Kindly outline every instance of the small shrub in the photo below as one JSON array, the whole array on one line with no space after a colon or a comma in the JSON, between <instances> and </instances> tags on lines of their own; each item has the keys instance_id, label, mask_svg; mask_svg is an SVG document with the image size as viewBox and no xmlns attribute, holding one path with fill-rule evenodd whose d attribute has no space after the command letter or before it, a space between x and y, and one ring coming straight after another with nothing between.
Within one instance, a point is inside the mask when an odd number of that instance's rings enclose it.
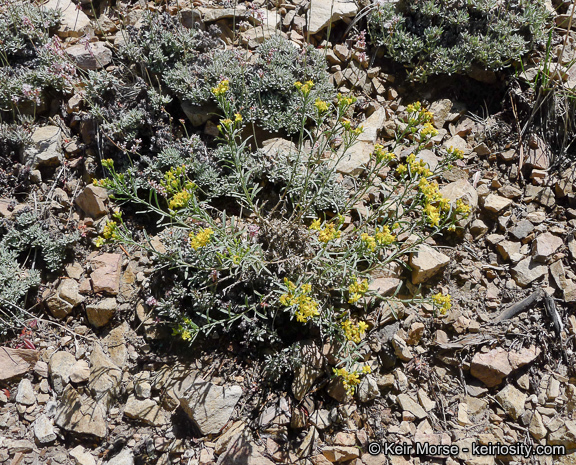
<instances>
[{"instance_id":1,"label":"small shrub","mask_svg":"<svg viewBox=\"0 0 576 465\"><path fill-rule=\"evenodd\" d=\"M545 35L546 24L549 16L543 2L532 2L527 0L515 1L506 0L497 4L488 0L453 0L446 2L435 0L403 0L398 3L377 3L369 17L370 35L373 43L384 48L389 57L406 66L410 71L410 77L415 80L425 81L428 76L441 74L468 73L474 64L488 70L500 70L532 49L535 43L542 40Z\"/></svg>"},{"instance_id":2,"label":"small shrub","mask_svg":"<svg viewBox=\"0 0 576 465\"><path fill-rule=\"evenodd\" d=\"M230 92L228 96L235 112L240 112L246 122L253 122L270 131L284 130L290 135L300 130L300 118L304 101L293 83L297 81L303 82L311 80L315 83L312 102L317 98L329 101L333 96L333 92L323 55L311 46L298 49L289 41L279 36L273 36L257 48L255 61L245 53L229 50L216 52L212 55L204 55L196 63L178 62L174 69L168 70L163 75L168 88L181 98L198 105L215 100L211 89L224 79L230 82ZM304 109L307 116L312 117L315 111L311 104Z\"/></svg>"},{"instance_id":3,"label":"small shrub","mask_svg":"<svg viewBox=\"0 0 576 465\"><path fill-rule=\"evenodd\" d=\"M214 333L226 333L256 347L264 344L269 352L267 362L273 378L298 365L298 342L310 337L335 344L338 360L333 370L352 394L362 375L371 371L369 364L361 363L361 353L369 327L365 320L383 298L369 290L370 272L393 262L403 263L407 254L428 237L453 228L460 214L467 214L469 207L461 202L453 204L441 196L435 179L459 153L453 149L443 153L443 162L435 173L415 157L437 133L430 123L432 115L419 105L409 105L406 122L393 148L377 147L353 189L346 189L336 181L336 166L363 131L344 118L356 99L339 96L331 103L318 99L313 92L314 82L292 83L302 102L297 118L301 136L292 153L280 158L264 159L261 152L252 153L241 135L245 122L230 96L234 84L224 79L210 90L224 114L219 126L220 140L212 159L221 184L226 186L226 199L206 196L180 153L165 151L148 185L133 171L118 172L111 159L103 162L111 177L99 181L117 200L140 206L139 210L156 214L161 225L159 238L167 251L158 254L148 241L136 241L119 214L107 224L98 246L114 241L146 249L156 258L162 290L147 300L160 319L172 326L174 335L187 342ZM377 198L359 222L345 226L346 218L369 189ZM393 151L404 144L416 147L406 160L399 160ZM437 294L432 301L439 312L447 310L450 298ZM306 129L309 105L314 109L312 128ZM384 169L391 170L385 184L376 182ZM330 201L323 202L335 193L339 193Z\"/></svg>"}]
</instances>

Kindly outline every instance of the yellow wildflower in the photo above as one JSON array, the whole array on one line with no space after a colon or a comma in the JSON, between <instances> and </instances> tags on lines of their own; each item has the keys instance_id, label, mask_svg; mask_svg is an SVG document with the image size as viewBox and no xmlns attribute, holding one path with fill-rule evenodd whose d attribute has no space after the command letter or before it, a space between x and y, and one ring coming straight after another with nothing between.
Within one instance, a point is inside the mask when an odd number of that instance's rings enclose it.
<instances>
[{"instance_id":1,"label":"yellow wildflower","mask_svg":"<svg viewBox=\"0 0 576 465\"><path fill-rule=\"evenodd\" d=\"M361 236L361 240L364 244L370 251L374 251L376 248L376 239L373 237L366 233L362 233Z\"/></svg>"},{"instance_id":2,"label":"yellow wildflower","mask_svg":"<svg viewBox=\"0 0 576 465\"><path fill-rule=\"evenodd\" d=\"M192 197L191 193L185 190L183 190L175 195L169 202L169 209L174 210L185 207L188 203Z\"/></svg>"},{"instance_id":3,"label":"yellow wildflower","mask_svg":"<svg viewBox=\"0 0 576 465\"><path fill-rule=\"evenodd\" d=\"M449 294L445 295L441 294L443 293L439 293L432 296L432 300L435 305L438 306L439 310L441 314L446 314L448 310L450 310L452 306L451 301L451 297Z\"/></svg>"},{"instance_id":4,"label":"yellow wildflower","mask_svg":"<svg viewBox=\"0 0 576 465\"><path fill-rule=\"evenodd\" d=\"M353 395L356 387L360 382L359 376L357 372L353 372L349 373L344 367L339 369L333 369L334 374L342 378L344 386L348 395Z\"/></svg>"},{"instance_id":5,"label":"yellow wildflower","mask_svg":"<svg viewBox=\"0 0 576 465\"><path fill-rule=\"evenodd\" d=\"M215 87L211 89L212 93L217 97L223 96L224 94L228 92L229 88L229 80L225 79L224 79Z\"/></svg>"},{"instance_id":6,"label":"yellow wildflower","mask_svg":"<svg viewBox=\"0 0 576 465\"><path fill-rule=\"evenodd\" d=\"M365 365L362 367L362 371L364 374L368 374L372 372L371 367L369 365Z\"/></svg>"},{"instance_id":7,"label":"yellow wildflower","mask_svg":"<svg viewBox=\"0 0 576 465\"><path fill-rule=\"evenodd\" d=\"M242 117L240 113L236 113L235 115L235 119L234 121L239 123L242 122Z\"/></svg>"},{"instance_id":8,"label":"yellow wildflower","mask_svg":"<svg viewBox=\"0 0 576 465\"><path fill-rule=\"evenodd\" d=\"M327 103L319 98L317 98L314 104L318 111L321 113L327 112L329 108Z\"/></svg>"},{"instance_id":9,"label":"yellow wildflower","mask_svg":"<svg viewBox=\"0 0 576 465\"><path fill-rule=\"evenodd\" d=\"M320 231L321 229L321 220L319 219L317 219L313 221L309 228L311 230L315 230Z\"/></svg>"},{"instance_id":10,"label":"yellow wildflower","mask_svg":"<svg viewBox=\"0 0 576 465\"><path fill-rule=\"evenodd\" d=\"M459 213L463 214L467 216L471 209L469 205L468 205L461 199L457 199L456 204L456 212Z\"/></svg>"},{"instance_id":11,"label":"yellow wildflower","mask_svg":"<svg viewBox=\"0 0 576 465\"><path fill-rule=\"evenodd\" d=\"M298 322L306 323L310 318L319 315L319 304L308 295L312 289L309 283L303 285L298 288L295 284L286 278L285 277L284 282L288 288L288 292L281 295L279 299L280 304L287 307L296 306L295 315Z\"/></svg>"},{"instance_id":12,"label":"yellow wildflower","mask_svg":"<svg viewBox=\"0 0 576 465\"><path fill-rule=\"evenodd\" d=\"M386 246L391 244L396 240L396 236L391 234L390 230L388 226L385 226L381 229L376 231L374 235L374 237L376 241L379 245Z\"/></svg>"},{"instance_id":13,"label":"yellow wildflower","mask_svg":"<svg viewBox=\"0 0 576 465\"><path fill-rule=\"evenodd\" d=\"M342 322L341 326L343 330L345 338L349 341L352 341L356 343L359 343L363 334L365 333L368 326L365 322L361 321L356 325L349 319Z\"/></svg>"},{"instance_id":14,"label":"yellow wildflower","mask_svg":"<svg viewBox=\"0 0 576 465\"><path fill-rule=\"evenodd\" d=\"M325 228L320 230L318 239L320 242L327 243L330 241L341 237L341 230L336 230L336 226L332 223L327 223Z\"/></svg>"},{"instance_id":15,"label":"yellow wildflower","mask_svg":"<svg viewBox=\"0 0 576 465\"><path fill-rule=\"evenodd\" d=\"M310 80L303 84L299 81L295 82L295 87L305 96L309 95L310 91L314 85L314 83Z\"/></svg>"},{"instance_id":16,"label":"yellow wildflower","mask_svg":"<svg viewBox=\"0 0 576 465\"><path fill-rule=\"evenodd\" d=\"M403 174L407 173L408 169L408 167L404 164L399 164L396 170L396 171L399 175L403 175Z\"/></svg>"},{"instance_id":17,"label":"yellow wildflower","mask_svg":"<svg viewBox=\"0 0 576 465\"><path fill-rule=\"evenodd\" d=\"M394 153L385 151L383 146L379 144L376 144L375 147L373 154L375 158L377 163L388 162L393 160L397 158L396 157Z\"/></svg>"},{"instance_id":18,"label":"yellow wildflower","mask_svg":"<svg viewBox=\"0 0 576 465\"><path fill-rule=\"evenodd\" d=\"M196 234L192 233L189 234L190 242L191 247L195 250L202 247L206 246L210 241L211 237L214 233L212 229L208 228L205 228Z\"/></svg>"},{"instance_id":19,"label":"yellow wildflower","mask_svg":"<svg viewBox=\"0 0 576 465\"><path fill-rule=\"evenodd\" d=\"M429 123L425 123L423 128L422 128L420 132L421 136L425 138L426 137L431 136L429 137L434 137L438 135L438 131L432 124L428 122Z\"/></svg>"}]
</instances>

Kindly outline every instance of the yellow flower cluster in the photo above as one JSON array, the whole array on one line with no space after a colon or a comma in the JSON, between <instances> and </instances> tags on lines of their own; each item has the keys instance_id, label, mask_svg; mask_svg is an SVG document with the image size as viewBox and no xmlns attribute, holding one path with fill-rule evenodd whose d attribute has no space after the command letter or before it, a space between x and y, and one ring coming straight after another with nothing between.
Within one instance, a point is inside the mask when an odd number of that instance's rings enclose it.
<instances>
[{"instance_id":1,"label":"yellow flower cluster","mask_svg":"<svg viewBox=\"0 0 576 465\"><path fill-rule=\"evenodd\" d=\"M434 137L438 135L438 131L431 123L427 122L420 131L420 133L421 137L425 138L429 136Z\"/></svg>"},{"instance_id":2,"label":"yellow flower cluster","mask_svg":"<svg viewBox=\"0 0 576 465\"><path fill-rule=\"evenodd\" d=\"M104 168L111 169L113 168L113 165L114 163L112 159L103 159L101 163Z\"/></svg>"},{"instance_id":3,"label":"yellow flower cluster","mask_svg":"<svg viewBox=\"0 0 576 465\"><path fill-rule=\"evenodd\" d=\"M303 84L299 81L295 82L294 84L297 89L302 92L303 95L305 96L309 95L310 91L314 85L314 83L310 80Z\"/></svg>"},{"instance_id":4,"label":"yellow flower cluster","mask_svg":"<svg viewBox=\"0 0 576 465\"><path fill-rule=\"evenodd\" d=\"M107 222L103 229L101 236L96 239L95 244L96 247L101 247L107 242L113 240L118 240L121 238L119 233L118 224L114 221L107 221Z\"/></svg>"},{"instance_id":5,"label":"yellow flower cluster","mask_svg":"<svg viewBox=\"0 0 576 465\"><path fill-rule=\"evenodd\" d=\"M374 150L373 154L377 162L377 163L388 162L393 160L397 158L396 157L394 153L385 151L383 146L380 144L376 144Z\"/></svg>"},{"instance_id":6,"label":"yellow flower cluster","mask_svg":"<svg viewBox=\"0 0 576 465\"><path fill-rule=\"evenodd\" d=\"M412 119L416 119L420 123L430 123L433 119L433 114L422 106L420 102L416 102L413 104L409 104L406 108Z\"/></svg>"},{"instance_id":7,"label":"yellow flower cluster","mask_svg":"<svg viewBox=\"0 0 576 465\"><path fill-rule=\"evenodd\" d=\"M439 187L436 181L430 183L425 177L419 180L419 190L424 195L425 203L424 211L431 226L436 226L439 224L441 217L441 212L446 212L450 210L450 201L442 196L439 191Z\"/></svg>"},{"instance_id":8,"label":"yellow flower cluster","mask_svg":"<svg viewBox=\"0 0 576 465\"><path fill-rule=\"evenodd\" d=\"M212 93L217 97L223 96L224 94L228 92L229 88L229 81L228 79L224 79L215 87L211 89Z\"/></svg>"},{"instance_id":9,"label":"yellow flower cluster","mask_svg":"<svg viewBox=\"0 0 576 465\"><path fill-rule=\"evenodd\" d=\"M361 239L364 244L370 251L374 251L378 245L382 246L386 246L392 244L396 240L396 236L392 234L388 226L385 226L380 229L377 229L373 237L366 233L361 233Z\"/></svg>"},{"instance_id":10,"label":"yellow flower cluster","mask_svg":"<svg viewBox=\"0 0 576 465\"><path fill-rule=\"evenodd\" d=\"M192 231L189 235L191 248L197 251L197 249L205 246L209 243L214 232L211 228L204 228L195 235Z\"/></svg>"},{"instance_id":11,"label":"yellow flower cluster","mask_svg":"<svg viewBox=\"0 0 576 465\"><path fill-rule=\"evenodd\" d=\"M301 285L298 289L295 284L286 278L285 277L284 282L288 289L287 293L281 295L279 299L280 304L288 307L297 306L295 313L298 322L306 323L309 319L319 315L318 302L315 301L308 295L311 291L311 286L309 283Z\"/></svg>"},{"instance_id":12,"label":"yellow flower cluster","mask_svg":"<svg viewBox=\"0 0 576 465\"><path fill-rule=\"evenodd\" d=\"M314 104L314 105L320 113L324 113L328 111L329 108L327 102L324 101L319 98L317 98Z\"/></svg>"},{"instance_id":13,"label":"yellow flower cluster","mask_svg":"<svg viewBox=\"0 0 576 465\"><path fill-rule=\"evenodd\" d=\"M349 318L341 324L345 337L348 341L352 341L356 343L359 343L361 339L361 336L365 333L369 326L363 321L361 321L355 326Z\"/></svg>"},{"instance_id":14,"label":"yellow flower cluster","mask_svg":"<svg viewBox=\"0 0 576 465\"><path fill-rule=\"evenodd\" d=\"M341 231L336 229L336 225L332 223L328 223L324 228L321 227L321 223L320 219L316 219L309 228L311 230L315 230L319 231L319 236L318 238L320 242L327 243L330 241L341 237Z\"/></svg>"},{"instance_id":15,"label":"yellow flower cluster","mask_svg":"<svg viewBox=\"0 0 576 465\"><path fill-rule=\"evenodd\" d=\"M371 372L369 365L365 365L360 373L355 371L353 372L349 372L344 368L337 369L333 369L334 374L342 378L344 386L348 395L353 395L355 391L355 387L360 383L359 373L365 374Z\"/></svg>"},{"instance_id":16,"label":"yellow flower cluster","mask_svg":"<svg viewBox=\"0 0 576 465\"><path fill-rule=\"evenodd\" d=\"M416 157L414 154L410 154L407 158L407 162L409 165L412 174L417 174L424 177L430 177L433 173L427 166L426 162L423 160L416 161Z\"/></svg>"},{"instance_id":17,"label":"yellow flower cluster","mask_svg":"<svg viewBox=\"0 0 576 465\"><path fill-rule=\"evenodd\" d=\"M169 209L174 210L182 208L186 206L192 197L192 194L186 190L182 190L182 191L178 193L170 200L169 205Z\"/></svg>"},{"instance_id":18,"label":"yellow flower cluster","mask_svg":"<svg viewBox=\"0 0 576 465\"><path fill-rule=\"evenodd\" d=\"M167 194L174 194L182 190L182 179L186 174L186 168L184 164L180 166L174 167L172 168L164 174L164 179L160 181L160 185L166 190ZM193 183L188 182L186 187L193 188Z\"/></svg>"},{"instance_id":19,"label":"yellow flower cluster","mask_svg":"<svg viewBox=\"0 0 576 465\"><path fill-rule=\"evenodd\" d=\"M358 128L352 129L351 124L351 122L347 119L342 119L341 122L342 125L345 130L345 131L349 132L353 135L358 136L363 133L363 127L361 126L356 127Z\"/></svg>"},{"instance_id":20,"label":"yellow flower cluster","mask_svg":"<svg viewBox=\"0 0 576 465\"><path fill-rule=\"evenodd\" d=\"M350 295L347 303L354 304L368 291L369 286L368 281L365 279L361 281L354 280L354 282L349 286L348 290Z\"/></svg>"},{"instance_id":21,"label":"yellow flower cluster","mask_svg":"<svg viewBox=\"0 0 576 465\"><path fill-rule=\"evenodd\" d=\"M463 214L466 218L468 215L471 210L470 206L465 203L462 199L457 199L456 204L456 212L459 213Z\"/></svg>"},{"instance_id":22,"label":"yellow flower cluster","mask_svg":"<svg viewBox=\"0 0 576 465\"><path fill-rule=\"evenodd\" d=\"M340 107L346 107L356 103L357 99L356 97L352 96L346 97L339 93L337 96L337 101Z\"/></svg>"},{"instance_id":23,"label":"yellow flower cluster","mask_svg":"<svg viewBox=\"0 0 576 465\"><path fill-rule=\"evenodd\" d=\"M451 301L451 297L449 294L445 295L441 294L443 293L439 293L432 296L432 300L435 305L439 307L439 312L444 315L452 307Z\"/></svg>"},{"instance_id":24,"label":"yellow flower cluster","mask_svg":"<svg viewBox=\"0 0 576 465\"><path fill-rule=\"evenodd\" d=\"M454 147L450 146L447 150L448 154L453 156L457 159L462 159L464 155L463 151Z\"/></svg>"}]
</instances>

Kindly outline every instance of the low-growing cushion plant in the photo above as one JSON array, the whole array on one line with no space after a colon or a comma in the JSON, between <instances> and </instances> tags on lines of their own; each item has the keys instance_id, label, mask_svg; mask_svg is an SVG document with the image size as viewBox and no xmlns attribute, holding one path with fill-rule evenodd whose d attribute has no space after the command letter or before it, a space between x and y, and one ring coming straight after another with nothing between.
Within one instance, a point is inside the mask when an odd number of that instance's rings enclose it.
<instances>
[{"instance_id":1,"label":"low-growing cushion plant","mask_svg":"<svg viewBox=\"0 0 576 465\"><path fill-rule=\"evenodd\" d=\"M408 68L411 79L424 81L431 75L469 73L475 65L487 70L499 70L509 65L533 48L537 42L544 40L549 16L543 1L509 0L498 2L487 0L452 0L447 2L439 0L402 0L398 2L379 2L375 4L368 21L370 34L373 43L384 48L386 55Z\"/></svg>"}]
</instances>

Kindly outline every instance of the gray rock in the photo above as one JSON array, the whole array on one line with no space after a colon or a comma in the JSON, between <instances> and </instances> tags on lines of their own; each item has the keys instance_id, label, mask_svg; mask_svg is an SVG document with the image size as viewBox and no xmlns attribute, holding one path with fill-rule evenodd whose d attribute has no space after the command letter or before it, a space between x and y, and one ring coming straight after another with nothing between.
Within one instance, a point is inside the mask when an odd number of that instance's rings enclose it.
<instances>
[{"instance_id":1,"label":"gray rock","mask_svg":"<svg viewBox=\"0 0 576 465\"><path fill-rule=\"evenodd\" d=\"M242 394L242 388L236 385L230 386L218 386L208 382L197 382L191 387L190 392L179 395L179 400L182 407L198 428L202 435L215 434L219 432L226 424L230 418L235 407Z\"/></svg>"},{"instance_id":2,"label":"gray rock","mask_svg":"<svg viewBox=\"0 0 576 465\"><path fill-rule=\"evenodd\" d=\"M512 275L517 284L522 287L525 287L532 282L547 274L548 270L547 266L537 262L533 257L527 257L519 262L512 270Z\"/></svg>"},{"instance_id":3,"label":"gray rock","mask_svg":"<svg viewBox=\"0 0 576 465\"><path fill-rule=\"evenodd\" d=\"M94 219L96 219L104 215L109 211L105 204L108 197L107 191L104 188L90 184L82 192L75 200L76 203L86 215Z\"/></svg>"},{"instance_id":4,"label":"gray rock","mask_svg":"<svg viewBox=\"0 0 576 465\"><path fill-rule=\"evenodd\" d=\"M80 445L77 445L74 449L70 450L69 455L73 458L76 465L96 465L96 462L93 456L88 452Z\"/></svg>"},{"instance_id":5,"label":"gray rock","mask_svg":"<svg viewBox=\"0 0 576 465\"><path fill-rule=\"evenodd\" d=\"M167 418L164 411L154 400L150 399L138 400L135 396L130 396L125 406L124 413L127 417L143 422L152 426L161 426L167 423Z\"/></svg>"},{"instance_id":6,"label":"gray rock","mask_svg":"<svg viewBox=\"0 0 576 465\"><path fill-rule=\"evenodd\" d=\"M75 280L71 279L64 279L60 284L57 291L60 298L64 300L70 304L74 307L85 301L85 298L79 294L79 284Z\"/></svg>"},{"instance_id":7,"label":"gray rock","mask_svg":"<svg viewBox=\"0 0 576 465\"><path fill-rule=\"evenodd\" d=\"M41 7L46 10L60 10L62 14L59 27L57 32L58 36L63 38L68 37L80 37L86 33L90 28L90 20L86 14L82 10L77 8L77 5L70 0L50 0ZM86 3L82 1L79 3Z\"/></svg>"},{"instance_id":8,"label":"gray rock","mask_svg":"<svg viewBox=\"0 0 576 465\"><path fill-rule=\"evenodd\" d=\"M110 465L134 465L134 457L132 452L129 448L125 448L105 464Z\"/></svg>"},{"instance_id":9,"label":"gray rock","mask_svg":"<svg viewBox=\"0 0 576 465\"><path fill-rule=\"evenodd\" d=\"M380 396L380 391L377 383L373 375L368 374L363 378L358 387L357 394L359 401L363 403L369 402L375 398Z\"/></svg>"},{"instance_id":10,"label":"gray rock","mask_svg":"<svg viewBox=\"0 0 576 465\"><path fill-rule=\"evenodd\" d=\"M519 222L509 231L511 235L515 237L516 239L521 240L528 236L534 229L534 226L529 220L525 219Z\"/></svg>"},{"instance_id":11,"label":"gray rock","mask_svg":"<svg viewBox=\"0 0 576 465\"><path fill-rule=\"evenodd\" d=\"M105 409L101 404L88 397L82 396L69 384L60 397L56 411L55 424L61 428L79 434L85 434L94 436L100 438L106 437L107 428L105 418Z\"/></svg>"},{"instance_id":12,"label":"gray rock","mask_svg":"<svg viewBox=\"0 0 576 465\"><path fill-rule=\"evenodd\" d=\"M104 353L100 345L96 343L90 357L90 362L91 368L88 386L95 399L108 409L113 401L120 393L120 384L122 376L121 370L115 365L111 361Z\"/></svg>"},{"instance_id":13,"label":"gray rock","mask_svg":"<svg viewBox=\"0 0 576 465\"><path fill-rule=\"evenodd\" d=\"M411 413L419 419L423 419L427 417L427 412L418 404L419 403L407 394L400 394L397 398L399 404L402 409L407 411Z\"/></svg>"},{"instance_id":14,"label":"gray rock","mask_svg":"<svg viewBox=\"0 0 576 465\"><path fill-rule=\"evenodd\" d=\"M330 412L325 409L319 409L312 414L309 419L310 423L314 425L318 430L323 430L329 427L331 423L330 418Z\"/></svg>"},{"instance_id":15,"label":"gray rock","mask_svg":"<svg viewBox=\"0 0 576 465\"><path fill-rule=\"evenodd\" d=\"M114 316L118 306L115 298L106 298L100 301L90 304L86 306L86 313L89 323L98 328L105 326Z\"/></svg>"},{"instance_id":16,"label":"gray rock","mask_svg":"<svg viewBox=\"0 0 576 465\"><path fill-rule=\"evenodd\" d=\"M437 129L441 129L444 125L451 110L453 106L452 100L447 99L442 99L434 102L430 105L429 110L433 115L433 124Z\"/></svg>"},{"instance_id":17,"label":"gray rock","mask_svg":"<svg viewBox=\"0 0 576 465\"><path fill-rule=\"evenodd\" d=\"M318 1L311 2L307 17L308 25L308 32L315 34L321 31L333 23L343 18L350 18L355 16L358 11L358 8L355 2L348 0L316 0Z\"/></svg>"},{"instance_id":18,"label":"gray rock","mask_svg":"<svg viewBox=\"0 0 576 465\"><path fill-rule=\"evenodd\" d=\"M410 255L410 262L412 269L412 280L413 284L417 284L425 282L434 276L450 262L450 258L442 253L425 244L421 244L418 248L418 250Z\"/></svg>"},{"instance_id":19,"label":"gray rock","mask_svg":"<svg viewBox=\"0 0 576 465\"><path fill-rule=\"evenodd\" d=\"M66 51L79 68L86 70L97 70L105 67L112 62L112 51L102 42L92 42L85 45L83 44L74 45L66 49Z\"/></svg>"},{"instance_id":20,"label":"gray rock","mask_svg":"<svg viewBox=\"0 0 576 465\"><path fill-rule=\"evenodd\" d=\"M51 379L53 388L58 394L62 393L66 385L70 379L70 372L72 367L76 362L76 358L70 352L60 351L53 354L50 359L48 366L49 375Z\"/></svg>"},{"instance_id":21,"label":"gray rock","mask_svg":"<svg viewBox=\"0 0 576 465\"><path fill-rule=\"evenodd\" d=\"M16 397L16 403L24 405L32 405L36 403L36 396L33 389L32 385L29 379L23 378L20 382L18 386Z\"/></svg>"},{"instance_id":22,"label":"gray rock","mask_svg":"<svg viewBox=\"0 0 576 465\"><path fill-rule=\"evenodd\" d=\"M303 363L296 371L292 386L292 391L295 398L299 401L303 399L304 397L312 387L315 381L321 376L323 359L320 349L314 344L310 342L306 342L302 344L302 349Z\"/></svg>"},{"instance_id":23,"label":"gray rock","mask_svg":"<svg viewBox=\"0 0 576 465\"><path fill-rule=\"evenodd\" d=\"M90 368L88 364L85 360L78 360L70 369L70 374L69 379L74 383L81 383L87 381L89 378L90 372Z\"/></svg>"},{"instance_id":24,"label":"gray rock","mask_svg":"<svg viewBox=\"0 0 576 465\"><path fill-rule=\"evenodd\" d=\"M59 166L64 159L61 148L62 138L62 132L60 127L47 125L36 129L32 135L32 139L33 145L24 152L22 162L29 165L34 169Z\"/></svg>"},{"instance_id":25,"label":"gray rock","mask_svg":"<svg viewBox=\"0 0 576 465\"><path fill-rule=\"evenodd\" d=\"M42 414L36 418L33 425L34 429L34 434L37 441L41 444L45 444L53 442L57 437L55 433L54 428L52 422L46 415Z\"/></svg>"},{"instance_id":26,"label":"gray rock","mask_svg":"<svg viewBox=\"0 0 576 465\"><path fill-rule=\"evenodd\" d=\"M546 233L539 235L535 240L533 244L533 255L535 260L543 262L547 260L551 256L562 246L564 242L561 238L550 233L546 231Z\"/></svg>"},{"instance_id":27,"label":"gray rock","mask_svg":"<svg viewBox=\"0 0 576 465\"><path fill-rule=\"evenodd\" d=\"M521 246L520 242L514 242L506 240L499 242L496 246L497 250L504 260L509 260L511 256L516 255L514 254L519 254Z\"/></svg>"}]
</instances>

